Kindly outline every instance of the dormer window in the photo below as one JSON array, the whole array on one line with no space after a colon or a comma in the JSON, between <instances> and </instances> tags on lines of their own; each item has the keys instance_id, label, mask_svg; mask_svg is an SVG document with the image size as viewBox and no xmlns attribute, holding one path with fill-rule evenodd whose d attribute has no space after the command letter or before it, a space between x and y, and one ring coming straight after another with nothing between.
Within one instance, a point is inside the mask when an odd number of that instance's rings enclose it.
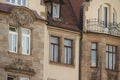
<instances>
[{"instance_id":1,"label":"dormer window","mask_svg":"<svg viewBox=\"0 0 120 80\"><path fill-rule=\"evenodd\" d=\"M54 3L53 2L52 11L52 17L55 18L59 18L60 14L60 4Z\"/></svg>"},{"instance_id":2,"label":"dormer window","mask_svg":"<svg viewBox=\"0 0 120 80\"><path fill-rule=\"evenodd\" d=\"M11 4L23 6L27 6L27 0L7 0L5 1Z\"/></svg>"}]
</instances>

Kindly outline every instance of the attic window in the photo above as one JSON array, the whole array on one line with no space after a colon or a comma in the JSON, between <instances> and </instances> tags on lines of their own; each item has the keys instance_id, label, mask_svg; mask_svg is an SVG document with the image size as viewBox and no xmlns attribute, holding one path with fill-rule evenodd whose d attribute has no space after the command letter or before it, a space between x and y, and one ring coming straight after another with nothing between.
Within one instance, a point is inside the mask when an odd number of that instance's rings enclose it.
<instances>
[{"instance_id":1,"label":"attic window","mask_svg":"<svg viewBox=\"0 0 120 80\"><path fill-rule=\"evenodd\" d=\"M52 10L52 17L55 18L59 18L60 14L60 4L53 3Z\"/></svg>"}]
</instances>

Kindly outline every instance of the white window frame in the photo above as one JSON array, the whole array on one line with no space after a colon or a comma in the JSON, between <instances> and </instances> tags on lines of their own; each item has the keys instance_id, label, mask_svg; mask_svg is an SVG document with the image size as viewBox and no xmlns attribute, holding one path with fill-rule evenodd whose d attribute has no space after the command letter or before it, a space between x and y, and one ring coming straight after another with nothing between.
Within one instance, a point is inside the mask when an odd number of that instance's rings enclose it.
<instances>
[{"instance_id":1,"label":"white window frame","mask_svg":"<svg viewBox=\"0 0 120 80\"><path fill-rule=\"evenodd\" d=\"M53 3L52 10L52 17L55 18L59 18L60 14L60 5L56 3ZM54 14L54 11L56 11L56 14ZM56 8L55 9L55 7L56 7Z\"/></svg>"},{"instance_id":2,"label":"white window frame","mask_svg":"<svg viewBox=\"0 0 120 80\"><path fill-rule=\"evenodd\" d=\"M31 30L26 28L22 28L22 31L24 30L24 29L29 31L29 34L25 34L22 32L22 39L24 36L26 41L26 36L28 39L29 37L29 49L28 53L24 53L23 50L23 40L21 40L22 50L22 54L26 55L30 55L30 49L31 43L30 45L31 41ZM26 42L24 43L27 44ZM27 49L27 48L26 47L26 49Z\"/></svg>"},{"instance_id":3,"label":"white window frame","mask_svg":"<svg viewBox=\"0 0 120 80\"><path fill-rule=\"evenodd\" d=\"M18 46L18 33L17 28L13 27L10 28L15 28L16 32L10 31L9 29L9 36L10 34L15 35L17 36L16 39L16 51L13 51L13 36L12 37L12 43L11 41L12 46L11 44L12 50L9 49L9 52L17 53ZM10 36L9 39L10 41ZM10 47L10 44L9 45Z\"/></svg>"},{"instance_id":4,"label":"white window frame","mask_svg":"<svg viewBox=\"0 0 120 80\"><path fill-rule=\"evenodd\" d=\"M22 6L26 6L27 7L28 0L26 0L25 5L23 4L23 0L21 0L21 4L18 4L18 0L15 0L15 3L12 3L12 0L6 0L6 2L10 4Z\"/></svg>"}]
</instances>

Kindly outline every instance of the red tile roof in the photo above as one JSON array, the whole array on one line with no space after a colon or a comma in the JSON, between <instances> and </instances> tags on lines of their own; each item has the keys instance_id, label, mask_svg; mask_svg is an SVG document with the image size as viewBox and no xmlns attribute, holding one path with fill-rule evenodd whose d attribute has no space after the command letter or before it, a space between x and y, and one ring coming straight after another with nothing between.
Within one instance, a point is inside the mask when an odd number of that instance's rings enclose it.
<instances>
[{"instance_id":1,"label":"red tile roof","mask_svg":"<svg viewBox=\"0 0 120 80\"><path fill-rule=\"evenodd\" d=\"M64 2L62 3L65 3L61 5L61 8L60 19L56 20L51 17L53 16L48 15L48 19L49 25L57 26L58 28L58 26L63 28L72 30L76 31L80 31L78 24L78 23L80 19L80 8L81 4L86 0L63 0ZM50 1L52 0L48 0Z\"/></svg>"}]
</instances>

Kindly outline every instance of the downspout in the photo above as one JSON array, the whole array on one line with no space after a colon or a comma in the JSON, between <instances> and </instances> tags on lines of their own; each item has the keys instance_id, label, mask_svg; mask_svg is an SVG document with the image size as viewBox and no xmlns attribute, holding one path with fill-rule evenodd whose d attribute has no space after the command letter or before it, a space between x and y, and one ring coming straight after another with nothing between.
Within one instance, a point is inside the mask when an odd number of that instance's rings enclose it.
<instances>
[{"instance_id":1,"label":"downspout","mask_svg":"<svg viewBox=\"0 0 120 80\"><path fill-rule=\"evenodd\" d=\"M82 59L83 49L82 51L83 45L83 36L84 30L83 32L84 22L84 6L85 6L87 1L84 1L82 5L80 7L80 16L79 20L80 18L79 23L78 25L80 29L80 34L79 47L79 72L78 76L79 76L78 80L83 80L81 79L82 73L81 74L82 67L81 62L82 64Z\"/></svg>"}]
</instances>

